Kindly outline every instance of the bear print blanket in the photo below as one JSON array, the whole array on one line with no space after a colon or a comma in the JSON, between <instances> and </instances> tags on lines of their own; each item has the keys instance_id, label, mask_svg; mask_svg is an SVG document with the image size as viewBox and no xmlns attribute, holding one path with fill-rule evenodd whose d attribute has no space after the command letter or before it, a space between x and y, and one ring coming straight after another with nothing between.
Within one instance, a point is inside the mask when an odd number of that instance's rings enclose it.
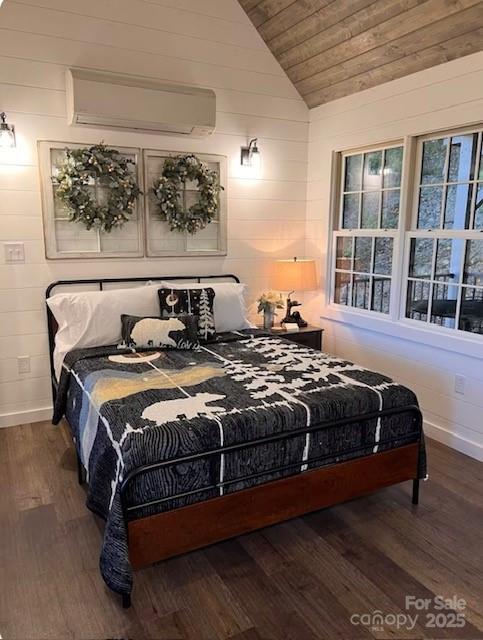
<instances>
[{"instance_id":1,"label":"bear print blanket","mask_svg":"<svg viewBox=\"0 0 483 640\"><path fill-rule=\"evenodd\" d=\"M106 347L72 351L65 359L53 417L56 423L65 415L70 425L79 455L88 475L87 506L106 520L100 563L102 575L110 588L121 594L130 594L132 587L132 571L129 563L125 516L121 503L120 486L126 474L142 465L199 453L337 419L365 414L383 409L417 404L414 393L386 377L353 364L279 338L248 330L189 351L155 349L139 351ZM130 507L161 498L167 499L155 507L144 507L129 512L129 517L136 518L217 496L312 468L416 441L421 441L419 475L423 478L426 472L423 435L415 432L414 422L408 412L389 417L362 421L334 429L323 425L319 431L236 452L221 454L214 460L205 458L157 471L133 483L125 495ZM242 478L262 471L267 473L249 481ZM175 496L198 489L203 491L186 497ZM275 468L291 466L290 470L274 472ZM323 463L310 460L327 456Z\"/></svg>"}]
</instances>

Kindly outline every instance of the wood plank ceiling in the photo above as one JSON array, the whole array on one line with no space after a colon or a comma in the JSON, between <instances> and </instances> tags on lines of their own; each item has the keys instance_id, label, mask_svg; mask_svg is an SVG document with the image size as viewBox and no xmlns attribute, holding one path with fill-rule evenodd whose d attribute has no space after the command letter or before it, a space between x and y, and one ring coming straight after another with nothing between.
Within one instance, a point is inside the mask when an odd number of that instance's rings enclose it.
<instances>
[{"instance_id":1,"label":"wood plank ceiling","mask_svg":"<svg viewBox=\"0 0 483 640\"><path fill-rule=\"evenodd\" d=\"M479 0L239 0L241 5L309 107L314 107L333 100L483 49L483 2Z\"/></svg>"}]
</instances>

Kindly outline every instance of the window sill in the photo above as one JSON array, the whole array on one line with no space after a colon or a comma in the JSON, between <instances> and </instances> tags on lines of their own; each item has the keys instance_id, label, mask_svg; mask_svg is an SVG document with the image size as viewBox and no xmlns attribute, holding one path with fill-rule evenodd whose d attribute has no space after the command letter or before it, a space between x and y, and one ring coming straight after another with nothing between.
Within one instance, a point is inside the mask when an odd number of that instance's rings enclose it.
<instances>
[{"instance_id":1,"label":"window sill","mask_svg":"<svg viewBox=\"0 0 483 640\"><path fill-rule=\"evenodd\" d=\"M413 320L402 320L394 321L389 318L375 316L368 312L341 308L337 305L332 304L323 308L320 318L357 327L361 329L381 333L395 338L414 342L479 359L483 359L483 337L476 335L467 337L454 330L436 329L432 330L416 326L420 322Z\"/></svg>"}]
</instances>

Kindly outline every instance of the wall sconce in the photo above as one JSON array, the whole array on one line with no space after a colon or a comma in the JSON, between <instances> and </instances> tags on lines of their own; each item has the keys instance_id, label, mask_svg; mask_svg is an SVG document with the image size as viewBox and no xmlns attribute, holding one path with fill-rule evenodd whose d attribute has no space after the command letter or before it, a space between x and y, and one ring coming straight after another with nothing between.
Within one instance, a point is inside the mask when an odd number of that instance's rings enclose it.
<instances>
[{"instance_id":1,"label":"wall sconce","mask_svg":"<svg viewBox=\"0 0 483 640\"><path fill-rule=\"evenodd\" d=\"M6 121L6 115L3 111L0 115L0 148L12 148L16 146L15 133L15 129L13 125L9 125Z\"/></svg>"},{"instance_id":2,"label":"wall sconce","mask_svg":"<svg viewBox=\"0 0 483 640\"><path fill-rule=\"evenodd\" d=\"M250 167L257 172L261 166L261 155L259 150L257 146L257 138L253 138L255 139L250 140L249 145L241 147L241 165L245 167Z\"/></svg>"}]
</instances>

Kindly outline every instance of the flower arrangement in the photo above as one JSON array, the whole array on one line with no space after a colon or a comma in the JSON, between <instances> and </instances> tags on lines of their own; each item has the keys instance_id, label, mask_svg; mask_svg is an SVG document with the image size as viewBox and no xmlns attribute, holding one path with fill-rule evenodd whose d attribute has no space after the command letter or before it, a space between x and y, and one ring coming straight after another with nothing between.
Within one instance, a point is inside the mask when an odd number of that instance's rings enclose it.
<instances>
[{"instance_id":1,"label":"flower arrangement","mask_svg":"<svg viewBox=\"0 0 483 640\"><path fill-rule=\"evenodd\" d=\"M258 313L269 311L275 314L275 309L284 307L283 299L280 294L276 294L274 291L270 291L262 294L258 300Z\"/></svg>"},{"instance_id":2,"label":"flower arrangement","mask_svg":"<svg viewBox=\"0 0 483 640\"><path fill-rule=\"evenodd\" d=\"M115 227L122 227L133 213L137 198L142 193L137 184L136 176L130 169L129 165L134 164L131 160L121 156L117 150L108 148L101 143L90 147L77 149L66 149L65 159L59 163L57 175L52 178L56 196L66 205L70 215L70 221L83 224L87 229L96 228L108 233ZM109 191L106 203L99 203L92 193L95 184Z\"/></svg>"},{"instance_id":3,"label":"flower arrangement","mask_svg":"<svg viewBox=\"0 0 483 640\"><path fill-rule=\"evenodd\" d=\"M276 313L275 309L283 308L284 304L281 296L272 291L262 294L258 300L258 313L264 312L264 321L263 323L264 329L271 329L274 323L274 317Z\"/></svg>"},{"instance_id":4,"label":"flower arrangement","mask_svg":"<svg viewBox=\"0 0 483 640\"><path fill-rule=\"evenodd\" d=\"M154 181L153 191L155 199L158 205L161 219L169 223L171 231L186 232L193 234L207 226L213 219L218 211L219 203L219 194L223 187L219 184L218 173L211 169L193 154L174 156L165 160L161 176ZM181 196L187 180L197 182L199 191L198 201L186 210Z\"/></svg>"}]
</instances>

